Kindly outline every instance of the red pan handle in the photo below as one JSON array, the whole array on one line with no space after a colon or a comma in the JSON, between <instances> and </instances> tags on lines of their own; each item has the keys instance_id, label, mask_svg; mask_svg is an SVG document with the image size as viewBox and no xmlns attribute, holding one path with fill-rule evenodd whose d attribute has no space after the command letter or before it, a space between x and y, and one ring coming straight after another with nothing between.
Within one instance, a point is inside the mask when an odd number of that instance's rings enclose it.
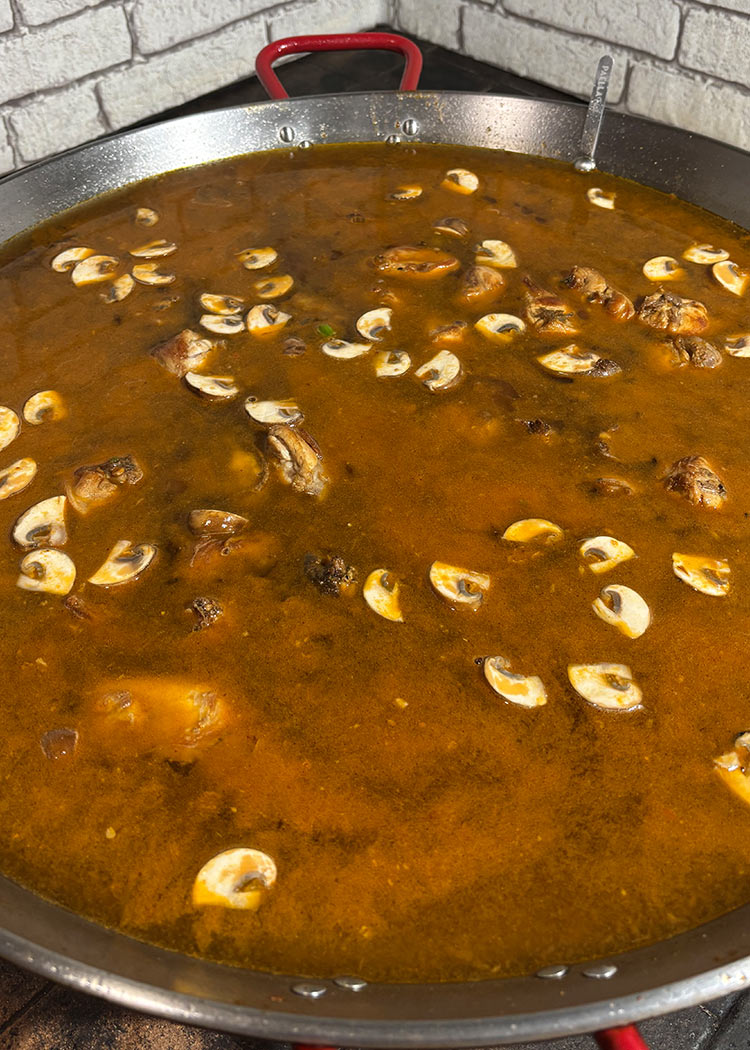
<instances>
[{"instance_id":1,"label":"red pan handle","mask_svg":"<svg viewBox=\"0 0 750 1050\"><path fill-rule=\"evenodd\" d=\"M273 63L283 56L299 53L369 49L388 50L402 54L405 59L405 66L400 85L400 91L416 90L423 63L422 54L414 42L398 34L373 32L367 33L311 35L282 38L264 47L257 56L255 66L257 76L271 99L285 99L289 97L272 67Z\"/></svg>"},{"instance_id":2,"label":"red pan handle","mask_svg":"<svg viewBox=\"0 0 750 1050\"><path fill-rule=\"evenodd\" d=\"M614 1028L595 1033L594 1037L601 1050L649 1050L647 1046L634 1025L624 1027Z\"/></svg>"}]
</instances>

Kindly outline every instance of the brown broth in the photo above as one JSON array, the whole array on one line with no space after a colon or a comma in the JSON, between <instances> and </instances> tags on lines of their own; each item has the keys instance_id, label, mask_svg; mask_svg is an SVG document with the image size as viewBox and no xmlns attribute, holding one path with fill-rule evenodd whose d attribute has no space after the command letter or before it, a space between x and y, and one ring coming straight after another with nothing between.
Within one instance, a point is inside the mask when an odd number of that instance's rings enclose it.
<instances>
[{"instance_id":1,"label":"brown broth","mask_svg":"<svg viewBox=\"0 0 750 1050\"><path fill-rule=\"evenodd\" d=\"M374 980L448 980L510 975L635 947L694 926L750 900L750 811L718 779L711 764L750 723L750 700L744 642L750 632L748 360L727 356L714 371L668 367L661 334L633 320L621 325L562 290L581 316L579 343L619 362L621 375L562 382L542 370L535 357L572 339L543 339L530 328L505 347L486 341L471 326L457 352L466 374L456 390L431 395L412 373L436 351L427 336L436 326L498 310L523 316L522 274L554 291L574 263L596 267L635 301L657 289L640 271L646 258L681 254L692 242L720 243L740 266L750 266L749 234L677 200L606 175L581 176L553 162L476 150L354 146L255 156L143 183L44 226L0 271L0 337L4 366L2 402L18 411L35 390L57 389L67 405L66 419L23 428L0 465L31 455L40 467L31 487L0 503L0 532L33 502L63 492L76 467L131 453L145 470L144 480L84 517L68 508L68 546L91 619L78 619L57 598L16 588L21 552L9 541L0 550L3 669L0 819L2 871L31 889L106 925L161 945L253 968L323 977L349 971ZM270 272L243 270L235 253L268 243L280 253L273 271L294 276L294 292L278 304L293 317L278 337L229 336L203 371L233 374L242 394L226 404L203 401L147 354L155 344L198 322L204 290L254 299L251 283ZM230 710L223 733L188 752L169 745L169 714L136 727L94 711L103 683L152 677L209 684ZM496 306L471 311L454 303L460 274L423 284L380 279L370 260L390 244L442 246L468 267L477 241L508 240L520 260ZM296 399L320 448L330 483L322 500L296 492L275 471L258 492L255 448L263 433L242 410L247 396ZM100 284L78 289L48 264L60 248L80 243L117 256L156 237L180 246L158 264L178 278L166 288L138 287L123 303L103 304ZM191 905L192 881L207 859L235 845L260 848L276 860L279 879L255 913ZM401 378L377 379L371 355L345 362L321 354L319 324L354 340L356 317L380 304L386 286L399 297L383 347L409 350L413 369ZM187 515L195 507L219 507L247 516L266 559L238 552L192 568ZM644 693L642 710L610 712L587 704L567 683L569 662L627 663ZM686 277L665 287L707 304L712 343L750 328L750 306L715 283L710 268L685 262ZM704 454L726 484L730 499L718 512L695 506L664 488L663 477L675 459ZM595 616L590 605L606 582L634 586L651 607L653 622L642 638L630 640ZM493 694L476 659L497 652L547 685L548 705L529 711ZM493 584L480 610L452 608L429 587L428 568L435 559L489 573ZM136 581L107 590L85 582L121 538L157 544L156 560ZM731 563L732 592L721 600L695 592L672 574L672 551L721 556ZM360 574L356 594L336 598L319 593L302 571L307 553L339 552ZM400 581L404 624L380 619L362 600L361 583L379 565ZM638 557L599 577L583 565L577 545L597 533L625 539ZM565 529L558 545L518 547L499 538L511 521L547 517ZM50 761L39 744L44 733L61 726L78 731L76 753ZM459 164L480 175L480 191L465 197L439 187L444 171ZM186 606L200 594L220 600L227 615L199 633ZM445 215L463 217L471 232L463 241L434 233L431 223ZM597 495L592 481L611 474L631 482L631 496ZM591 206L584 192L592 183L617 192L614 212ZM156 208L162 219L150 230L133 224L136 206ZM425 187L418 200L394 202L387 195L407 182ZM526 431L520 420L539 418L556 424L548 440ZM303 356L284 356L282 342L294 334L308 345ZM611 428L614 461L597 450L598 434Z\"/></svg>"}]
</instances>

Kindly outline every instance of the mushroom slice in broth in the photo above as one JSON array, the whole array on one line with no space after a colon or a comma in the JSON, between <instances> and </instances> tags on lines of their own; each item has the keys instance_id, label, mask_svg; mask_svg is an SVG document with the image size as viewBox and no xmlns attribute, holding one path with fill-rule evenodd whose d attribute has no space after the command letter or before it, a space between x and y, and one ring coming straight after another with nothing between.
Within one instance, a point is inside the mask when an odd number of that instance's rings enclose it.
<instances>
[{"instance_id":1,"label":"mushroom slice in broth","mask_svg":"<svg viewBox=\"0 0 750 1050\"><path fill-rule=\"evenodd\" d=\"M392 309L387 307L382 307L367 312L360 316L356 323L357 332L366 340L375 341L382 339L383 335L391 329Z\"/></svg>"},{"instance_id":2,"label":"mushroom slice in broth","mask_svg":"<svg viewBox=\"0 0 750 1050\"><path fill-rule=\"evenodd\" d=\"M42 548L29 553L23 559L20 566L21 573L16 581L19 588L30 591L60 595L67 595L73 587L76 576L75 564L68 555L58 550Z\"/></svg>"},{"instance_id":3,"label":"mushroom slice in broth","mask_svg":"<svg viewBox=\"0 0 750 1050\"><path fill-rule=\"evenodd\" d=\"M592 571L597 574L608 571L615 566L636 556L634 550L626 543L610 536L602 535L585 539L579 547L579 553Z\"/></svg>"},{"instance_id":4,"label":"mushroom slice in broth","mask_svg":"<svg viewBox=\"0 0 750 1050\"><path fill-rule=\"evenodd\" d=\"M634 639L644 634L651 622L651 614L648 604L636 591L623 585L614 584L604 587L592 605L595 613L603 621L616 627L627 637Z\"/></svg>"},{"instance_id":5,"label":"mushroom slice in broth","mask_svg":"<svg viewBox=\"0 0 750 1050\"><path fill-rule=\"evenodd\" d=\"M45 422L59 420L65 417L66 411L63 399L55 390L45 390L32 395L25 403L23 409L23 415L26 422L32 425L39 425Z\"/></svg>"},{"instance_id":6,"label":"mushroom slice in broth","mask_svg":"<svg viewBox=\"0 0 750 1050\"><path fill-rule=\"evenodd\" d=\"M626 665L611 663L568 665L568 675L571 685L588 702L598 707L616 710L631 710L641 706L642 700L641 690L633 680L631 669Z\"/></svg>"},{"instance_id":7,"label":"mushroom slice in broth","mask_svg":"<svg viewBox=\"0 0 750 1050\"><path fill-rule=\"evenodd\" d=\"M710 596L722 597L728 595L730 588L730 565L726 560L699 555L689 555L677 553L673 553L672 558L673 570L676 576L697 591Z\"/></svg>"},{"instance_id":8,"label":"mushroom slice in broth","mask_svg":"<svg viewBox=\"0 0 750 1050\"><path fill-rule=\"evenodd\" d=\"M436 561L431 566L429 572L429 579L436 592L451 604L464 605L477 609L482 603L485 595L489 589L491 582L489 575Z\"/></svg>"},{"instance_id":9,"label":"mushroom slice in broth","mask_svg":"<svg viewBox=\"0 0 750 1050\"><path fill-rule=\"evenodd\" d=\"M176 278L174 274L161 273L158 269L158 264L153 262L135 264L132 269L132 276L140 283L145 285L160 286L169 284L175 281Z\"/></svg>"},{"instance_id":10,"label":"mushroom slice in broth","mask_svg":"<svg viewBox=\"0 0 750 1050\"><path fill-rule=\"evenodd\" d=\"M537 357L538 362L547 370L561 375L586 375L591 374L593 370L602 359L599 355L592 351L583 349L573 344Z\"/></svg>"},{"instance_id":11,"label":"mushroom slice in broth","mask_svg":"<svg viewBox=\"0 0 750 1050\"><path fill-rule=\"evenodd\" d=\"M237 314L233 314L221 315L213 313L207 313L202 315L199 322L201 327L215 334L223 336L238 334L245 331L245 319L241 316Z\"/></svg>"},{"instance_id":12,"label":"mushroom slice in broth","mask_svg":"<svg viewBox=\"0 0 750 1050\"><path fill-rule=\"evenodd\" d=\"M738 265L730 260L726 260L714 264L712 268L713 275L719 284L731 293L742 297L750 284L750 271L741 269Z\"/></svg>"},{"instance_id":13,"label":"mushroom slice in broth","mask_svg":"<svg viewBox=\"0 0 750 1050\"><path fill-rule=\"evenodd\" d=\"M20 431L20 421L18 415L11 409L5 406L0 406L0 450L4 449L14 441Z\"/></svg>"},{"instance_id":14,"label":"mushroom slice in broth","mask_svg":"<svg viewBox=\"0 0 750 1050\"><path fill-rule=\"evenodd\" d=\"M185 329L176 335L152 348L150 354L159 364L172 374L182 378L188 371L193 371L202 366L213 349L212 342L191 329Z\"/></svg>"},{"instance_id":15,"label":"mushroom slice in broth","mask_svg":"<svg viewBox=\"0 0 750 1050\"><path fill-rule=\"evenodd\" d=\"M76 286L83 286L108 280L118 265L118 259L111 256L93 254L88 256L76 264L71 273L71 279Z\"/></svg>"},{"instance_id":16,"label":"mushroom slice in broth","mask_svg":"<svg viewBox=\"0 0 750 1050\"><path fill-rule=\"evenodd\" d=\"M586 196L591 204L606 210L614 210L616 195L614 192L608 193L597 187L592 187L587 190Z\"/></svg>"},{"instance_id":17,"label":"mushroom slice in broth","mask_svg":"<svg viewBox=\"0 0 750 1050\"><path fill-rule=\"evenodd\" d=\"M244 304L242 299L232 296L205 292L200 295L199 300L201 306L210 313L223 316L234 315L242 312Z\"/></svg>"},{"instance_id":18,"label":"mushroom slice in broth","mask_svg":"<svg viewBox=\"0 0 750 1050\"><path fill-rule=\"evenodd\" d=\"M475 260L476 264L503 269L517 267L517 261L514 251L504 240L488 239L481 242L477 249Z\"/></svg>"},{"instance_id":19,"label":"mushroom slice in broth","mask_svg":"<svg viewBox=\"0 0 750 1050\"><path fill-rule=\"evenodd\" d=\"M510 661L502 656L492 656L484 658L483 665L484 677L496 693L512 703L529 708L541 707L547 703L547 696L542 680L537 676L526 676L510 672Z\"/></svg>"},{"instance_id":20,"label":"mushroom slice in broth","mask_svg":"<svg viewBox=\"0 0 750 1050\"><path fill-rule=\"evenodd\" d=\"M683 252L683 258L692 262L703 265L712 265L729 259L729 251L706 244L694 244Z\"/></svg>"},{"instance_id":21,"label":"mushroom slice in broth","mask_svg":"<svg viewBox=\"0 0 750 1050\"><path fill-rule=\"evenodd\" d=\"M53 259L51 263L51 268L56 272L68 272L74 269L77 264L82 261L87 259L95 254L94 249L83 246L78 246L67 249L57 254Z\"/></svg>"},{"instance_id":22,"label":"mushroom slice in broth","mask_svg":"<svg viewBox=\"0 0 750 1050\"><path fill-rule=\"evenodd\" d=\"M230 375L203 375L190 371L185 374L184 379L187 385L198 394L207 398L216 399L231 399L240 392L234 381L234 377Z\"/></svg>"},{"instance_id":23,"label":"mushroom slice in broth","mask_svg":"<svg viewBox=\"0 0 750 1050\"><path fill-rule=\"evenodd\" d=\"M252 335L258 337L269 335L281 330L292 317L271 304L257 304L246 314L245 323L248 331Z\"/></svg>"},{"instance_id":24,"label":"mushroom slice in broth","mask_svg":"<svg viewBox=\"0 0 750 1050\"><path fill-rule=\"evenodd\" d=\"M289 274L268 276L257 281L253 284L254 293L264 299L275 299L280 298L289 293L294 284L293 278Z\"/></svg>"},{"instance_id":25,"label":"mushroom slice in broth","mask_svg":"<svg viewBox=\"0 0 750 1050\"><path fill-rule=\"evenodd\" d=\"M462 219L455 217L446 217L433 222L433 228L435 231L459 238L465 237L469 231L469 227Z\"/></svg>"},{"instance_id":26,"label":"mushroom slice in broth","mask_svg":"<svg viewBox=\"0 0 750 1050\"><path fill-rule=\"evenodd\" d=\"M746 334L736 335L726 338L724 348L730 356L739 357L750 357L750 334Z\"/></svg>"},{"instance_id":27,"label":"mushroom slice in broth","mask_svg":"<svg viewBox=\"0 0 750 1050\"><path fill-rule=\"evenodd\" d=\"M406 351L398 350L383 350L377 352L373 358L376 375L379 377L397 377L406 373L411 366L411 360L410 356Z\"/></svg>"},{"instance_id":28,"label":"mushroom slice in broth","mask_svg":"<svg viewBox=\"0 0 750 1050\"><path fill-rule=\"evenodd\" d=\"M526 543L538 541L548 544L563 539L563 530L557 525L549 520L538 518L531 518L518 520L507 527L501 538L516 543Z\"/></svg>"},{"instance_id":29,"label":"mushroom slice in broth","mask_svg":"<svg viewBox=\"0 0 750 1050\"><path fill-rule=\"evenodd\" d=\"M150 565L156 553L156 547L149 544L134 545L128 540L120 540L113 547L102 566L89 578L89 582L97 586L114 586L123 584L134 579Z\"/></svg>"},{"instance_id":30,"label":"mushroom slice in broth","mask_svg":"<svg viewBox=\"0 0 750 1050\"><path fill-rule=\"evenodd\" d=\"M441 187L463 195L469 195L473 193L478 189L479 183L478 177L472 172L466 169L457 168L447 171L441 185Z\"/></svg>"},{"instance_id":31,"label":"mushroom slice in broth","mask_svg":"<svg viewBox=\"0 0 750 1050\"><path fill-rule=\"evenodd\" d=\"M124 274L114 280L106 292L101 293L101 299L105 302L109 303L122 301L132 292L135 286L136 282L130 274Z\"/></svg>"},{"instance_id":32,"label":"mushroom slice in broth","mask_svg":"<svg viewBox=\"0 0 750 1050\"><path fill-rule=\"evenodd\" d=\"M195 907L211 905L238 910L253 911L257 910L266 894L276 882L277 870L274 861L266 854L258 850L243 847L226 850L213 857L203 865L195 879L192 891L192 900Z\"/></svg>"},{"instance_id":33,"label":"mushroom slice in broth","mask_svg":"<svg viewBox=\"0 0 750 1050\"><path fill-rule=\"evenodd\" d=\"M716 772L725 785L745 803L750 805L750 733L744 731L735 738L733 749L715 758L713 764Z\"/></svg>"},{"instance_id":34,"label":"mushroom slice in broth","mask_svg":"<svg viewBox=\"0 0 750 1050\"><path fill-rule=\"evenodd\" d=\"M642 271L647 278L652 281L656 281L675 280L685 276L685 272L677 260L672 257L666 256L657 256L646 261L642 267Z\"/></svg>"},{"instance_id":35,"label":"mushroom slice in broth","mask_svg":"<svg viewBox=\"0 0 750 1050\"><path fill-rule=\"evenodd\" d=\"M250 270L261 269L265 268L273 264L278 258L278 254L276 250L270 247L259 247L246 249L238 253L237 257L245 268Z\"/></svg>"},{"instance_id":36,"label":"mushroom slice in broth","mask_svg":"<svg viewBox=\"0 0 750 1050\"><path fill-rule=\"evenodd\" d=\"M60 495L43 500L29 508L17 519L12 531L13 540L22 548L57 547L64 546L67 541L67 532L65 522L66 496Z\"/></svg>"},{"instance_id":37,"label":"mushroom slice in broth","mask_svg":"<svg viewBox=\"0 0 750 1050\"><path fill-rule=\"evenodd\" d=\"M277 424L270 427L268 438L269 451L274 456L283 479L296 490L312 496L320 496L328 483L328 478L323 472L322 457L315 443L287 424Z\"/></svg>"},{"instance_id":38,"label":"mushroom slice in broth","mask_svg":"<svg viewBox=\"0 0 750 1050\"><path fill-rule=\"evenodd\" d=\"M433 393L444 392L456 386L462 377L462 368L459 359L453 354L446 350L442 350L432 358L415 371L415 375L423 381L423 385Z\"/></svg>"},{"instance_id":39,"label":"mushroom slice in broth","mask_svg":"<svg viewBox=\"0 0 750 1050\"><path fill-rule=\"evenodd\" d=\"M371 343L355 343L339 339L331 339L321 344L321 349L326 356L338 359L346 360L356 358L368 353L371 348Z\"/></svg>"},{"instance_id":40,"label":"mushroom slice in broth","mask_svg":"<svg viewBox=\"0 0 750 1050\"><path fill-rule=\"evenodd\" d=\"M153 209L146 207L139 207L136 211L134 220L137 225L148 228L154 226L159 220L159 213Z\"/></svg>"},{"instance_id":41,"label":"mushroom slice in broth","mask_svg":"<svg viewBox=\"0 0 750 1050\"><path fill-rule=\"evenodd\" d=\"M286 424L291 425L301 422L304 417L302 412L293 400L264 400L260 401L252 396L246 399L244 406L245 410L249 417L259 424L269 426L277 424Z\"/></svg>"},{"instance_id":42,"label":"mushroom slice in broth","mask_svg":"<svg viewBox=\"0 0 750 1050\"><path fill-rule=\"evenodd\" d=\"M480 318L474 325L475 329L486 338L492 341L500 343L507 343L517 335L523 332L526 328L525 322L520 318L513 315L502 313L490 313Z\"/></svg>"},{"instance_id":43,"label":"mushroom slice in broth","mask_svg":"<svg viewBox=\"0 0 750 1050\"><path fill-rule=\"evenodd\" d=\"M392 193L388 194L387 199L397 201L403 201L417 199L422 195L423 191L421 186L415 185L408 185L396 188Z\"/></svg>"},{"instance_id":44,"label":"mushroom slice in broth","mask_svg":"<svg viewBox=\"0 0 750 1050\"><path fill-rule=\"evenodd\" d=\"M158 239L136 248L129 251L130 256L141 258L154 258L167 256L173 253L177 250L177 246L174 242L169 242L163 239Z\"/></svg>"},{"instance_id":45,"label":"mushroom slice in broth","mask_svg":"<svg viewBox=\"0 0 750 1050\"><path fill-rule=\"evenodd\" d=\"M387 569L376 569L369 574L363 586L363 597L372 610L382 617L393 622L403 622L399 599L399 584Z\"/></svg>"},{"instance_id":46,"label":"mushroom slice in broth","mask_svg":"<svg viewBox=\"0 0 750 1050\"><path fill-rule=\"evenodd\" d=\"M35 477L37 470L37 463L31 458L22 458L0 472L0 500L4 500L26 488Z\"/></svg>"}]
</instances>

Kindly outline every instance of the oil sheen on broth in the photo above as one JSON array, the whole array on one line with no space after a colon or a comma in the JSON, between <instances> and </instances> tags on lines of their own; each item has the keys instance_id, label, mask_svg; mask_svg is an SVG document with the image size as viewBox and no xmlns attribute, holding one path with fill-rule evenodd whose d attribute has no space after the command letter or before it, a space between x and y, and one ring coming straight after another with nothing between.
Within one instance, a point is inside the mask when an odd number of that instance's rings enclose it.
<instances>
[{"instance_id":1,"label":"oil sheen on broth","mask_svg":"<svg viewBox=\"0 0 750 1050\"><path fill-rule=\"evenodd\" d=\"M254 968L319 976L350 972L381 980L463 979L523 973L546 963L587 959L669 936L750 899L749 698L743 640L750 630L748 542L750 325L749 234L676 200L604 175L582 176L551 162L470 150L365 146L262 155L146 182L55 220L9 251L0 274L3 369L0 480L3 690L0 753L2 871L22 884L95 920L160 945Z\"/></svg>"}]
</instances>

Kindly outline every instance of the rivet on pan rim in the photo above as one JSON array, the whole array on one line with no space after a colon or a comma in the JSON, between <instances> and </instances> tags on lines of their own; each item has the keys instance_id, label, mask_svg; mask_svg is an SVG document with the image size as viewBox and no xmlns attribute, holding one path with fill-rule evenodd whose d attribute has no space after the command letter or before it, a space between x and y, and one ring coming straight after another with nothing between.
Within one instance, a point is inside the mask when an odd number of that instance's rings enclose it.
<instances>
[{"instance_id":1,"label":"rivet on pan rim","mask_svg":"<svg viewBox=\"0 0 750 1050\"><path fill-rule=\"evenodd\" d=\"M617 966L610 963L602 963L589 966L582 970L583 976L594 979L611 979L617 972Z\"/></svg>"},{"instance_id":2,"label":"rivet on pan rim","mask_svg":"<svg viewBox=\"0 0 750 1050\"><path fill-rule=\"evenodd\" d=\"M291 986L291 991L295 994L308 999L316 1000L324 996L327 991L327 987L322 984L310 982L300 982Z\"/></svg>"},{"instance_id":3,"label":"rivet on pan rim","mask_svg":"<svg viewBox=\"0 0 750 1050\"><path fill-rule=\"evenodd\" d=\"M402 127L404 134L408 136L415 136L419 130L419 122L413 118L408 118L404 120Z\"/></svg>"},{"instance_id":4,"label":"rivet on pan rim","mask_svg":"<svg viewBox=\"0 0 750 1050\"><path fill-rule=\"evenodd\" d=\"M396 144L401 141L400 136L396 134L391 134L387 136L385 141L389 144Z\"/></svg>"},{"instance_id":5,"label":"rivet on pan rim","mask_svg":"<svg viewBox=\"0 0 750 1050\"><path fill-rule=\"evenodd\" d=\"M279 130L279 137L282 142L291 143L295 137L295 130L290 126L282 126Z\"/></svg>"},{"instance_id":6,"label":"rivet on pan rim","mask_svg":"<svg viewBox=\"0 0 750 1050\"><path fill-rule=\"evenodd\" d=\"M339 987L348 991L357 992L362 990L367 986L367 982L361 978L350 976L341 976L333 979L333 983Z\"/></svg>"},{"instance_id":7,"label":"rivet on pan rim","mask_svg":"<svg viewBox=\"0 0 750 1050\"><path fill-rule=\"evenodd\" d=\"M301 140L298 145L300 149L306 149L312 147L312 142L309 140Z\"/></svg>"},{"instance_id":8,"label":"rivet on pan rim","mask_svg":"<svg viewBox=\"0 0 750 1050\"><path fill-rule=\"evenodd\" d=\"M537 977L545 979L560 979L566 976L569 971L569 966L562 964L558 965L552 965L544 967L536 972Z\"/></svg>"}]
</instances>

